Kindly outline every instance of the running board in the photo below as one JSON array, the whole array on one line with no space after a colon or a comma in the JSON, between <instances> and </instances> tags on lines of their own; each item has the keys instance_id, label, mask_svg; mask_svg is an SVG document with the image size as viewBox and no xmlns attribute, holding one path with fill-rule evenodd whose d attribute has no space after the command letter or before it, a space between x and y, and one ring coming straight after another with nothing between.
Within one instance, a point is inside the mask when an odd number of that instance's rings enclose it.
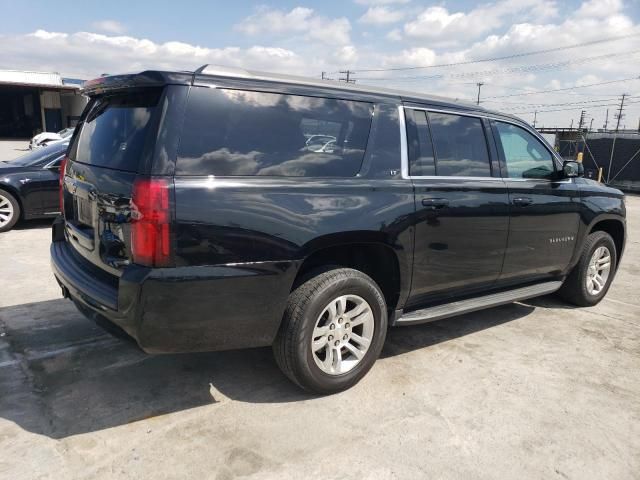
<instances>
[{"instance_id":1,"label":"running board","mask_svg":"<svg viewBox=\"0 0 640 480\"><path fill-rule=\"evenodd\" d=\"M502 305L535 297L552 293L558 290L562 286L562 281L552 281L519 288L506 291L435 306L406 313L396 320L395 325L409 325L430 322L491 307Z\"/></svg>"}]
</instances>

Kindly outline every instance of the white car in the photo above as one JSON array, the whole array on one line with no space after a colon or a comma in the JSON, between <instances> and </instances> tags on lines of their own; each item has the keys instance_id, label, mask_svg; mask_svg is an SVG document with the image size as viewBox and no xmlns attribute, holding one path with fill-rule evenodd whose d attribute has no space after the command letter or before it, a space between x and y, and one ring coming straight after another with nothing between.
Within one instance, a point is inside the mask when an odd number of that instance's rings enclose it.
<instances>
[{"instance_id":1,"label":"white car","mask_svg":"<svg viewBox=\"0 0 640 480\"><path fill-rule=\"evenodd\" d=\"M29 149L34 149L43 147L57 141L63 140L69 137L73 134L74 127L70 127L62 130L56 133L52 132L44 132L37 135L32 138L29 145Z\"/></svg>"}]
</instances>

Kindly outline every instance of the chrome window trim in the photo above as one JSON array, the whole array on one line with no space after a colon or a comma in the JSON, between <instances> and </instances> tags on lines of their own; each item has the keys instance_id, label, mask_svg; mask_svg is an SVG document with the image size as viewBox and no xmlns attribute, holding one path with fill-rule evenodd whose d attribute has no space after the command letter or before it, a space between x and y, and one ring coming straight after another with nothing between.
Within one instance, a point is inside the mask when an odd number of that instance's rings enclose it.
<instances>
[{"instance_id":1,"label":"chrome window trim","mask_svg":"<svg viewBox=\"0 0 640 480\"><path fill-rule=\"evenodd\" d=\"M41 168L45 169L49 169L53 164L59 160L61 160L67 154L63 153L62 155L58 156L52 160L50 161Z\"/></svg>"},{"instance_id":2,"label":"chrome window trim","mask_svg":"<svg viewBox=\"0 0 640 480\"><path fill-rule=\"evenodd\" d=\"M497 177L449 176L410 176L409 173L406 123L404 110L409 109L430 112L449 114L479 118L485 118L491 120L507 123L522 128L527 131L540 141L545 149L552 155L552 157L562 165L564 161L558 155L556 151L550 148L544 138L540 136L538 132L533 130L527 124L501 118L495 115L489 113L483 114L479 113L423 107L416 107L408 105L398 105L401 140L401 175L403 179L433 179L487 181L500 180L504 182L509 181L515 181L559 183L571 183L572 179L564 180L536 179L503 177L502 175Z\"/></svg>"},{"instance_id":3,"label":"chrome window trim","mask_svg":"<svg viewBox=\"0 0 640 480\"><path fill-rule=\"evenodd\" d=\"M408 168L408 155L407 134L404 107L403 105L399 105L398 108L399 119L400 137L401 161L401 178L406 179L410 179Z\"/></svg>"}]
</instances>

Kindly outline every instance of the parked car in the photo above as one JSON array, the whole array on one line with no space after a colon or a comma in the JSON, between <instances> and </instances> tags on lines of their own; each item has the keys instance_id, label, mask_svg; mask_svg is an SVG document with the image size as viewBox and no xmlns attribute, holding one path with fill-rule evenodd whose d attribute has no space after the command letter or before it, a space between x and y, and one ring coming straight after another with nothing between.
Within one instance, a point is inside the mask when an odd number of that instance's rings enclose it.
<instances>
[{"instance_id":1,"label":"parked car","mask_svg":"<svg viewBox=\"0 0 640 480\"><path fill-rule=\"evenodd\" d=\"M310 391L325 394L351 387L370 369L382 349L388 326L413 325L554 292L578 307L595 305L607 294L625 245L625 206L622 192L580 177L580 165L562 159L531 126L517 118L470 104L414 93L206 66L192 73L148 71L135 75L105 77L86 83L85 93L91 98L72 140L62 183L63 215L53 223L52 266L63 293L87 316L132 336L145 352L192 352L272 345L278 365L293 382ZM335 135L332 152L309 152L306 142L313 135Z\"/></svg>"},{"instance_id":2,"label":"parked car","mask_svg":"<svg viewBox=\"0 0 640 480\"><path fill-rule=\"evenodd\" d=\"M54 132L43 132L37 135L32 138L29 144L29 148L33 149L45 147L53 142L61 141L70 137L73 133L75 127L70 127L62 130L56 133Z\"/></svg>"},{"instance_id":3,"label":"parked car","mask_svg":"<svg viewBox=\"0 0 640 480\"><path fill-rule=\"evenodd\" d=\"M59 201L59 189L60 167L61 163L69 144L68 140L64 142L57 142L49 146L28 153L14 160L8 160L0 161L0 232L11 230L20 219L29 219L53 217L60 214Z\"/></svg>"},{"instance_id":4,"label":"parked car","mask_svg":"<svg viewBox=\"0 0 640 480\"><path fill-rule=\"evenodd\" d=\"M321 151L328 147L326 146L336 141L336 137L329 135L311 135L305 142L307 149L314 152Z\"/></svg>"}]
</instances>

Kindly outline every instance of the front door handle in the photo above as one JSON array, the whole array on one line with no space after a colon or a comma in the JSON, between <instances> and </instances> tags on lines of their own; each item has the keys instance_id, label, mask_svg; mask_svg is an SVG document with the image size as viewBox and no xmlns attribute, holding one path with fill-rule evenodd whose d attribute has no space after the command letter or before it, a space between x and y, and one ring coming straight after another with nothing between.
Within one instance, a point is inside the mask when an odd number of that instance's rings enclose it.
<instances>
[{"instance_id":1,"label":"front door handle","mask_svg":"<svg viewBox=\"0 0 640 480\"><path fill-rule=\"evenodd\" d=\"M513 199L512 203L517 206L520 206L525 207L531 205L533 202L531 198L525 197L517 197Z\"/></svg>"},{"instance_id":2,"label":"front door handle","mask_svg":"<svg viewBox=\"0 0 640 480\"><path fill-rule=\"evenodd\" d=\"M422 205L426 207L428 207L432 209L440 209L448 206L450 202L446 199L442 198L423 198L422 201Z\"/></svg>"}]
</instances>

